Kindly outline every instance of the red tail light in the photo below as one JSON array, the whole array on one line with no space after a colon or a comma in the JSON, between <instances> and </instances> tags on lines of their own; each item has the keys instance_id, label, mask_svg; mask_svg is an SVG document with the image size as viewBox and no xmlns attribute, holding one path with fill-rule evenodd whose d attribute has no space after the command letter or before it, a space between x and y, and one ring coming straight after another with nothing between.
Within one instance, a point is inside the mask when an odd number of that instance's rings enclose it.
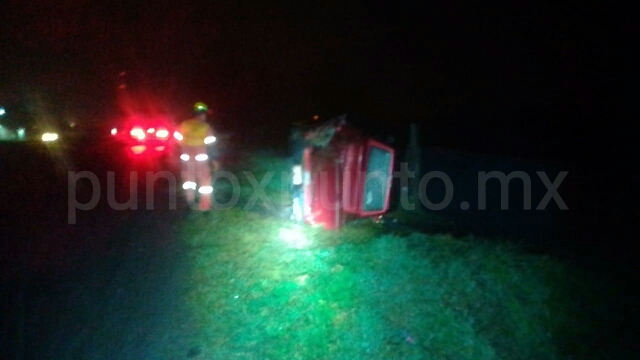
<instances>
[{"instance_id":1,"label":"red tail light","mask_svg":"<svg viewBox=\"0 0 640 360\"><path fill-rule=\"evenodd\" d=\"M146 146L144 145L134 145L136 146L131 146L130 150L131 148L132 153L138 155L142 153L146 150Z\"/></svg>"}]
</instances>

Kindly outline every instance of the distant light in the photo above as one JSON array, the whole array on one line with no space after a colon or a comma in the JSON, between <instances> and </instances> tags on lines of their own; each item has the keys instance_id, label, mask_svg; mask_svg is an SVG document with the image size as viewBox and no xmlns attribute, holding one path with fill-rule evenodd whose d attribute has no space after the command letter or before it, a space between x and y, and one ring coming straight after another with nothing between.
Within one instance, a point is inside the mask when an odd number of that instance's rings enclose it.
<instances>
[{"instance_id":1,"label":"distant light","mask_svg":"<svg viewBox=\"0 0 640 360\"><path fill-rule=\"evenodd\" d=\"M147 133L151 133L150 134L155 132L155 128L148 128L147 131Z\"/></svg>"},{"instance_id":2,"label":"distant light","mask_svg":"<svg viewBox=\"0 0 640 360\"><path fill-rule=\"evenodd\" d=\"M6 113L6 111L4 107L0 107L0 116L4 116Z\"/></svg>"},{"instance_id":3,"label":"distant light","mask_svg":"<svg viewBox=\"0 0 640 360\"><path fill-rule=\"evenodd\" d=\"M214 136L208 136L204 139L204 143L206 144L210 144L215 142L216 141L216 137Z\"/></svg>"},{"instance_id":4,"label":"distant light","mask_svg":"<svg viewBox=\"0 0 640 360\"><path fill-rule=\"evenodd\" d=\"M134 145L136 146L132 146L131 149L132 152L137 155L142 153L146 150L146 146L144 145Z\"/></svg>"},{"instance_id":5,"label":"distant light","mask_svg":"<svg viewBox=\"0 0 640 360\"><path fill-rule=\"evenodd\" d=\"M182 134L181 134L177 131L175 131L173 135L176 140L181 141L183 140L183 138Z\"/></svg>"},{"instance_id":6,"label":"distant light","mask_svg":"<svg viewBox=\"0 0 640 360\"><path fill-rule=\"evenodd\" d=\"M214 191L213 190L212 186L201 186L198 190L199 193L204 194L210 194Z\"/></svg>"},{"instance_id":7,"label":"distant light","mask_svg":"<svg viewBox=\"0 0 640 360\"><path fill-rule=\"evenodd\" d=\"M165 146L157 146L156 145L155 150L161 152L159 151L163 151L165 150Z\"/></svg>"},{"instance_id":8,"label":"distant light","mask_svg":"<svg viewBox=\"0 0 640 360\"><path fill-rule=\"evenodd\" d=\"M156 136L159 138L167 138L169 136L169 132L165 129L161 129L156 132Z\"/></svg>"},{"instance_id":9,"label":"distant light","mask_svg":"<svg viewBox=\"0 0 640 360\"><path fill-rule=\"evenodd\" d=\"M70 122L69 125L72 129L73 128L76 126L75 122Z\"/></svg>"},{"instance_id":10,"label":"distant light","mask_svg":"<svg viewBox=\"0 0 640 360\"><path fill-rule=\"evenodd\" d=\"M188 182L183 183L182 188L185 190L190 190L188 189L195 190L196 190L197 185L195 184L197 183L190 181L186 181Z\"/></svg>"},{"instance_id":11,"label":"distant light","mask_svg":"<svg viewBox=\"0 0 640 360\"><path fill-rule=\"evenodd\" d=\"M206 161L208 159L208 155L206 154L199 154L195 156L195 160L198 161Z\"/></svg>"},{"instance_id":12,"label":"distant light","mask_svg":"<svg viewBox=\"0 0 640 360\"><path fill-rule=\"evenodd\" d=\"M24 128L21 128L17 129L17 135L19 139L23 139L25 136L25 130Z\"/></svg>"},{"instance_id":13,"label":"distant light","mask_svg":"<svg viewBox=\"0 0 640 360\"><path fill-rule=\"evenodd\" d=\"M191 158L190 157L188 154L181 154L180 157L181 160L183 161L187 161Z\"/></svg>"},{"instance_id":14,"label":"distant light","mask_svg":"<svg viewBox=\"0 0 640 360\"><path fill-rule=\"evenodd\" d=\"M319 115L314 115L313 118L313 120L318 120L319 119Z\"/></svg>"},{"instance_id":15,"label":"distant light","mask_svg":"<svg viewBox=\"0 0 640 360\"><path fill-rule=\"evenodd\" d=\"M114 136L116 135L118 131L117 128L112 128L110 132L112 136L113 134Z\"/></svg>"},{"instance_id":16,"label":"distant light","mask_svg":"<svg viewBox=\"0 0 640 360\"><path fill-rule=\"evenodd\" d=\"M44 133L42 136L42 141L45 142L52 142L57 140L58 138L58 134L56 133Z\"/></svg>"}]
</instances>

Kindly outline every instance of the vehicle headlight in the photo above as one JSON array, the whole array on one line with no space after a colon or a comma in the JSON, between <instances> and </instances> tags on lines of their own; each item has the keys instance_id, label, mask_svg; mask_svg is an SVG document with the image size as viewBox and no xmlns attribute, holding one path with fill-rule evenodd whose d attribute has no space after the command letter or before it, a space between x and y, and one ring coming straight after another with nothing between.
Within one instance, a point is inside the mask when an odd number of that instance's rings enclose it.
<instances>
[{"instance_id":1,"label":"vehicle headlight","mask_svg":"<svg viewBox=\"0 0 640 360\"><path fill-rule=\"evenodd\" d=\"M49 132L42 134L42 141L45 142L52 142L57 140L59 136L58 135L57 133L47 133Z\"/></svg>"},{"instance_id":2,"label":"vehicle headlight","mask_svg":"<svg viewBox=\"0 0 640 360\"><path fill-rule=\"evenodd\" d=\"M216 137L214 136L208 136L204 139L204 143L206 144L210 144L215 142L216 141Z\"/></svg>"}]
</instances>

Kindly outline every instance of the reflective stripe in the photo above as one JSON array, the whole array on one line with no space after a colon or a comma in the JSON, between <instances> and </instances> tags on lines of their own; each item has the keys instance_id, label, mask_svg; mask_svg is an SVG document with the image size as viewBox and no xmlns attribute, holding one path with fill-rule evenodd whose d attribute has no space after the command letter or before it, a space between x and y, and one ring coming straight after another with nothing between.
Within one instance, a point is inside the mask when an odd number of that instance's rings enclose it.
<instances>
[{"instance_id":1,"label":"reflective stripe","mask_svg":"<svg viewBox=\"0 0 640 360\"><path fill-rule=\"evenodd\" d=\"M197 183L190 181L186 181L188 182L183 183L182 188L185 190L196 190L197 185L195 184Z\"/></svg>"},{"instance_id":2,"label":"reflective stripe","mask_svg":"<svg viewBox=\"0 0 640 360\"><path fill-rule=\"evenodd\" d=\"M208 159L208 155L206 154L199 154L195 156L195 160L198 161L206 161Z\"/></svg>"},{"instance_id":3,"label":"reflective stripe","mask_svg":"<svg viewBox=\"0 0 640 360\"><path fill-rule=\"evenodd\" d=\"M292 181L293 185L301 185L303 182L302 167L299 165L294 165L292 171L293 169L293 177Z\"/></svg>"}]
</instances>

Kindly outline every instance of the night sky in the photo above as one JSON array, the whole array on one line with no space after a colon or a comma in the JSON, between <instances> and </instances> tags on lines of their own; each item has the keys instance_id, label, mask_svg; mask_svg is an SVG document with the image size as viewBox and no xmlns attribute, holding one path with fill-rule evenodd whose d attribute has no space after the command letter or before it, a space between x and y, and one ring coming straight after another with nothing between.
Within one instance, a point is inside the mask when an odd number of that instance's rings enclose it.
<instances>
[{"instance_id":1,"label":"night sky","mask_svg":"<svg viewBox=\"0 0 640 360\"><path fill-rule=\"evenodd\" d=\"M421 122L427 143L515 154L560 154L572 156L593 148L593 143L604 138L617 138L628 131L608 126L623 114L626 103L622 84L630 59L622 55L629 44L624 38L636 27L623 19L623 10L588 2L574 2L561 5L517 1L517 5L447 2L443 5L355 4L326 4L318 2L305 4L192 1L132 1L127 4L107 0L2 1L0 13L0 102L10 103L34 93L44 94L62 113L71 113L81 119L107 121L115 106L114 96L117 73L126 70L135 81L136 92L165 106L173 115L186 116L191 104L200 100L210 103L218 127L269 144L282 141L289 123L318 114L325 118L345 113L356 114L386 131L403 134L409 122Z\"/></svg>"}]
</instances>

